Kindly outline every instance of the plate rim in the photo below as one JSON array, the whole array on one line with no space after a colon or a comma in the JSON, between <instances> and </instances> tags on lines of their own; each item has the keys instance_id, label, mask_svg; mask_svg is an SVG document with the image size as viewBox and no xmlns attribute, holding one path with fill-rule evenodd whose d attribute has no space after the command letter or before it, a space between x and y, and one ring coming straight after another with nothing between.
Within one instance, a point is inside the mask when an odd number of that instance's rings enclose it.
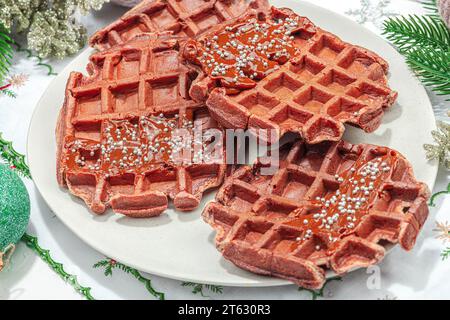
<instances>
[{"instance_id":1,"label":"plate rim","mask_svg":"<svg viewBox=\"0 0 450 320\"><path fill-rule=\"evenodd\" d=\"M54 209L54 205L46 197L41 187L33 178L33 183L41 196L49 207L63 224L81 240L90 247L103 255L107 253L87 238L83 237L80 231L69 223ZM27 134L26 151L27 159L32 177L34 171L30 155L31 154L30 137L32 133L32 128L35 121L38 110L44 97L48 95L54 83L59 79L57 75L49 84L37 102L33 110ZM201 282L205 283L233 287L268 287L292 285L294 284L286 280L270 277L266 280L249 283L233 283L216 281L212 282ZM308 2L295 3L301 6L308 6L318 11L325 11L327 15L333 15L338 16L346 20L350 23L357 29L364 29L372 35L384 41L394 49L397 55L401 56L389 42L382 37L363 25L359 24L343 14L336 12L324 7ZM141 271L154 275L169 279L181 281L200 281L195 279L149 269L143 270L132 262L126 262L126 264ZM73 58L60 73L73 70L72 66L80 56L87 54L88 52L92 53L97 50L87 47ZM430 99L423 85L418 80L411 71L409 71L414 81L418 82L422 94L427 97L428 106L431 110L435 120L435 116ZM439 166L437 161L430 161L430 165L432 166L434 171L432 183L429 187L432 191L436 182ZM118 261L124 261L113 253L106 256ZM386 256L396 245L386 246ZM292 0L278 0L286 3L285 7L287 7L289 2L295 2ZM334 273L327 273L327 277L332 277ZM434 127L436 127L436 123L433 123ZM54 129L56 124L52 124ZM62 191L69 194L66 190Z\"/></svg>"}]
</instances>

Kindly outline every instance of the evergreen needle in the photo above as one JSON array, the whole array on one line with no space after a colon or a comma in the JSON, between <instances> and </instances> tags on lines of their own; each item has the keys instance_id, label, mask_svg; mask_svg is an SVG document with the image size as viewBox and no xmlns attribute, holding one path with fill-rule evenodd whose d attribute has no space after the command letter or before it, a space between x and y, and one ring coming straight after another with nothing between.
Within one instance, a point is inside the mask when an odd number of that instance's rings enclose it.
<instances>
[{"instance_id":1,"label":"evergreen needle","mask_svg":"<svg viewBox=\"0 0 450 320\"><path fill-rule=\"evenodd\" d=\"M408 65L414 70L425 85L429 86L439 95L450 95L450 52L436 51L425 48L417 48L410 51L406 56Z\"/></svg>"},{"instance_id":2,"label":"evergreen needle","mask_svg":"<svg viewBox=\"0 0 450 320\"><path fill-rule=\"evenodd\" d=\"M450 31L442 20L438 18L437 0L426 0L421 3L431 14L423 16L412 15L387 19L384 23L384 34L393 44L397 46L400 52L406 57L406 61L410 68L416 73L423 84L429 87L439 95L450 95Z\"/></svg>"},{"instance_id":3,"label":"evergreen needle","mask_svg":"<svg viewBox=\"0 0 450 320\"><path fill-rule=\"evenodd\" d=\"M409 49L420 47L448 51L450 50L450 32L443 22L427 16L408 15L410 16L388 18L384 23L384 35L397 46L401 53L406 53Z\"/></svg>"},{"instance_id":4,"label":"evergreen needle","mask_svg":"<svg viewBox=\"0 0 450 320\"><path fill-rule=\"evenodd\" d=\"M13 51L11 45L12 41L8 34L7 30L4 26L0 24L0 86L8 72L9 68L11 65L11 63L13 55Z\"/></svg>"}]
</instances>

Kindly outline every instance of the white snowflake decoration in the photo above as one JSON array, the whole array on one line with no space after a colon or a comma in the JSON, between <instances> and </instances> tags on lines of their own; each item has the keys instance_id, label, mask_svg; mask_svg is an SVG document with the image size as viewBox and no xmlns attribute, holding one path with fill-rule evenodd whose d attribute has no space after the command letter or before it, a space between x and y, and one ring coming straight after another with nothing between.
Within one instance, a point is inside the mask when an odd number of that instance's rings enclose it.
<instances>
[{"instance_id":1,"label":"white snowflake decoration","mask_svg":"<svg viewBox=\"0 0 450 320\"><path fill-rule=\"evenodd\" d=\"M360 9L352 9L346 12L346 14L355 17L357 22L361 24L366 24L371 23L378 28L381 29L384 20L388 17L396 15L397 14L387 9L391 2L391 0L360 0Z\"/></svg>"}]
</instances>

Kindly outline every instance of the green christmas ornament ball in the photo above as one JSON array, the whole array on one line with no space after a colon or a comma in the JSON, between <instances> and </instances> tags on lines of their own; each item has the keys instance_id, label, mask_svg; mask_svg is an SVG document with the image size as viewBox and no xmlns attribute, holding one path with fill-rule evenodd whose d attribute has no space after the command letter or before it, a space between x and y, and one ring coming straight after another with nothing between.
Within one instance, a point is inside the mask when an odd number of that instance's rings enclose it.
<instances>
[{"instance_id":1,"label":"green christmas ornament ball","mask_svg":"<svg viewBox=\"0 0 450 320\"><path fill-rule=\"evenodd\" d=\"M21 238L25 232L28 225L30 214L30 199L26 188L19 176L8 166L0 163L0 271L4 263L7 258L8 254L14 246Z\"/></svg>"}]
</instances>

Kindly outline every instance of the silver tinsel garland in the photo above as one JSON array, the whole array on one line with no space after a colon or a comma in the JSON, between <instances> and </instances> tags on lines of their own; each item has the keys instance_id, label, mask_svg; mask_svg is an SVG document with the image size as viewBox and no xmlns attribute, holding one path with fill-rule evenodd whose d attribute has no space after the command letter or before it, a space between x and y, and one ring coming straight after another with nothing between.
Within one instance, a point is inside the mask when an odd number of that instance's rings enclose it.
<instances>
[{"instance_id":1,"label":"silver tinsel garland","mask_svg":"<svg viewBox=\"0 0 450 320\"><path fill-rule=\"evenodd\" d=\"M109 0L0 0L0 22L8 31L26 34L29 48L36 51L40 57L45 57L52 56L60 58L76 53L83 47L86 41L86 29L75 20L74 15L77 11L84 15L91 10L99 10L105 2L109 2Z\"/></svg>"}]
</instances>

